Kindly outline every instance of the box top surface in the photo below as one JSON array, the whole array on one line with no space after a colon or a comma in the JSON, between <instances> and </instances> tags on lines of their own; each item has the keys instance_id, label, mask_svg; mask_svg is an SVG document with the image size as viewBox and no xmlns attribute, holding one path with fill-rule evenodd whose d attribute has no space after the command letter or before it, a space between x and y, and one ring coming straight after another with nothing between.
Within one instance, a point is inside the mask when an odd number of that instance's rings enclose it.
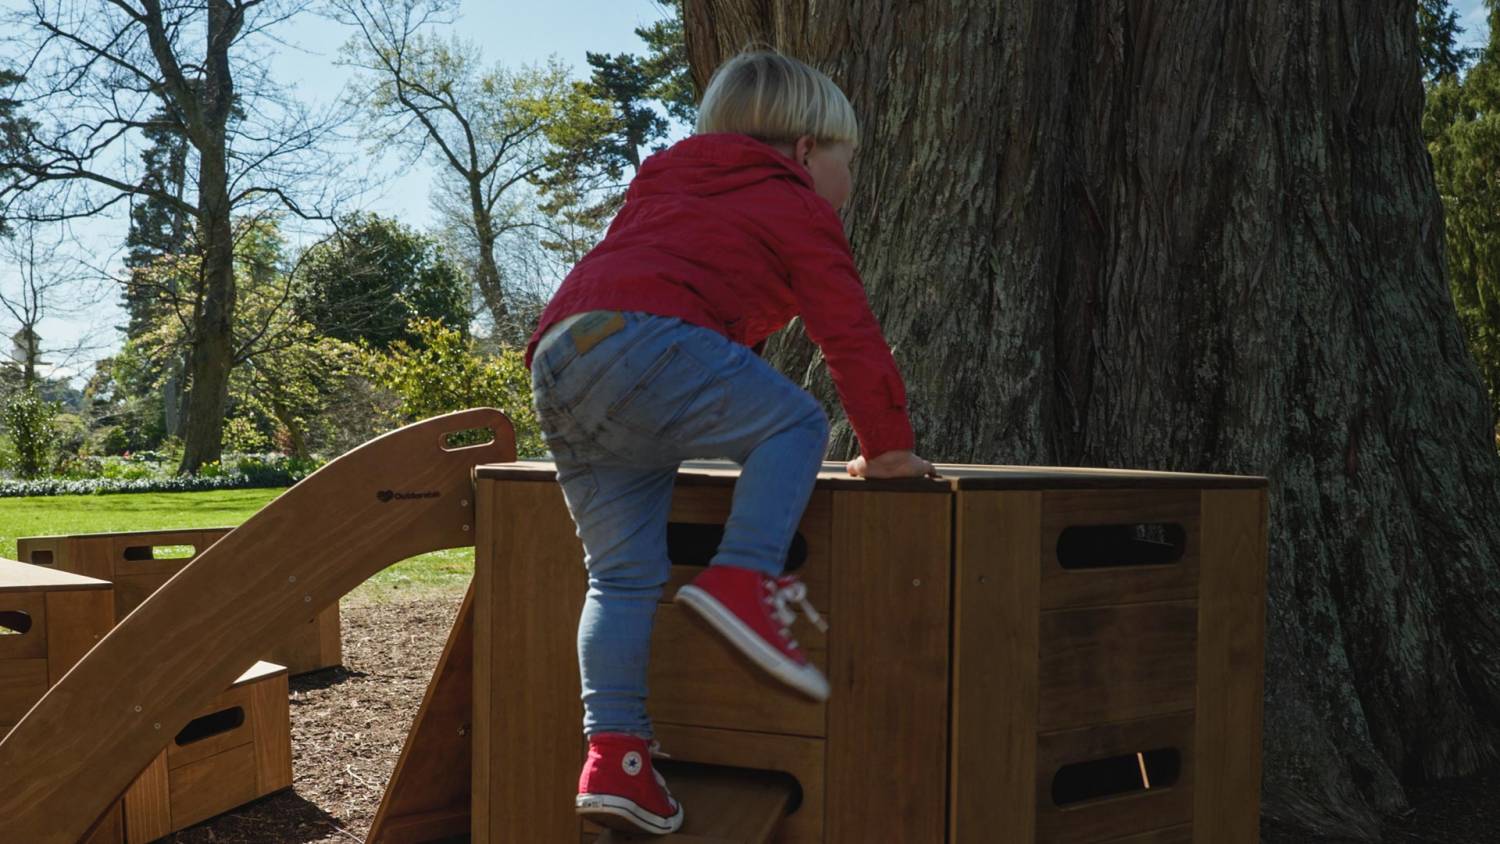
<instances>
[{"instance_id":1,"label":"box top surface","mask_svg":"<svg viewBox=\"0 0 1500 844\"><path fill-rule=\"evenodd\" d=\"M124 537L139 538L144 541L157 537L207 533L227 533L233 530L232 526L147 530L141 531L120 531L91 533L40 535L19 538L18 542L28 543L65 540L88 539L112 539Z\"/></svg>"},{"instance_id":2,"label":"box top surface","mask_svg":"<svg viewBox=\"0 0 1500 844\"><path fill-rule=\"evenodd\" d=\"M285 666L265 661L257 661L254 665L240 676L230 688L234 688L285 673L289 670Z\"/></svg>"},{"instance_id":3,"label":"box top surface","mask_svg":"<svg viewBox=\"0 0 1500 844\"><path fill-rule=\"evenodd\" d=\"M842 463L824 462L816 485L819 489L948 493L971 490L1124 489L1260 489L1268 486L1264 477L1064 467L997 466L938 464L940 479L861 480L849 477ZM552 481L556 477L552 461L520 461L515 463L481 465L476 468L476 478L488 480L529 481ZM685 485L732 485L740 471L737 465L727 461L691 461L684 463L678 474L678 483Z\"/></svg>"},{"instance_id":4,"label":"box top surface","mask_svg":"<svg viewBox=\"0 0 1500 844\"><path fill-rule=\"evenodd\" d=\"M47 592L81 590L110 589L110 582L41 566L0 558L0 593Z\"/></svg>"}]
</instances>

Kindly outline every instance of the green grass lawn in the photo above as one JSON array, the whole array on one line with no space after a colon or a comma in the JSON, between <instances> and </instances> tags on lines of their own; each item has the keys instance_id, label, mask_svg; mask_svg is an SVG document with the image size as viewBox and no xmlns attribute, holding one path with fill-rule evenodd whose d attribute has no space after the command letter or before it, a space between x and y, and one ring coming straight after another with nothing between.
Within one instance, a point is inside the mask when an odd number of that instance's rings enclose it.
<instances>
[{"instance_id":1,"label":"green grass lawn","mask_svg":"<svg viewBox=\"0 0 1500 844\"><path fill-rule=\"evenodd\" d=\"M19 537L46 535L238 526L284 490L278 489L260 489L205 492L59 496L0 499L0 557L15 559ZM389 567L351 593L356 599L382 603L412 592L460 592L466 586L473 572L473 551L467 547L418 556Z\"/></svg>"}]
</instances>

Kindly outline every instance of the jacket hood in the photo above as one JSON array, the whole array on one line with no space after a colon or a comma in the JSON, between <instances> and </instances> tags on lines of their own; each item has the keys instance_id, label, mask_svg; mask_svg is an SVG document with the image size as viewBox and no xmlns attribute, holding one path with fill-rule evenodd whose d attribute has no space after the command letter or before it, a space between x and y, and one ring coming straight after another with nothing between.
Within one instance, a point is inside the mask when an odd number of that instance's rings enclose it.
<instances>
[{"instance_id":1,"label":"jacket hood","mask_svg":"<svg viewBox=\"0 0 1500 844\"><path fill-rule=\"evenodd\" d=\"M635 196L647 196L670 193L709 196L730 192L767 180L791 179L811 189L812 181L807 171L769 145L744 135L730 134L694 135L647 159L632 182L629 193Z\"/></svg>"}]
</instances>

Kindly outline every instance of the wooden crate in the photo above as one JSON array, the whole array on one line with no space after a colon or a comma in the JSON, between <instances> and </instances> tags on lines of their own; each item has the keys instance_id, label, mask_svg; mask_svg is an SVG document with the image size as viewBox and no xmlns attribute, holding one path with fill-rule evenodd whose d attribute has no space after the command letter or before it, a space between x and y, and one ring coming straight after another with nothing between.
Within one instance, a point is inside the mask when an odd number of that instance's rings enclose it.
<instances>
[{"instance_id":1,"label":"wooden crate","mask_svg":"<svg viewBox=\"0 0 1500 844\"><path fill-rule=\"evenodd\" d=\"M22 561L109 581L113 584L115 621L121 620L187 564L230 531L230 527L181 531L171 530L19 538L17 551ZM339 665L342 659L339 608L336 601L267 649L261 658L287 667L292 676Z\"/></svg>"},{"instance_id":2,"label":"wooden crate","mask_svg":"<svg viewBox=\"0 0 1500 844\"><path fill-rule=\"evenodd\" d=\"M649 704L664 748L675 760L790 774L800 784L800 804L773 835L778 842L953 841L1098 842L1119 840L1227 844L1258 841L1266 496L1261 478L1071 469L944 467L944 480L857 481L828 465L802 521L803 575L831 627L826 637L797 632L831 678L830 702L816 705L767 681L680 609L664 603L658 612ZM476 472L478 506L474 614L472 840L478 844L519 840L560 841L585 837L570 801L582 757L574 633L584 591L581 550L549 463L481 466ZM681 471L670 517L675 526L724 524L737 472L731 465L694 464ZM672 547L673 569L665 601L704 556L689 542ZM519 776L512 760L529 760Z\"/></svg>"},{"instance_id":3,"label":"wooden crate","mask_svg":"<svg viewBox=\"0 0 1500 844\"><path fill-rule=\"evenodd\" d=\"M0 737L9 731L42 695L109 630L113 623L110 584L101 580L0 558Z\"/></svg>"},{"instance_id":4,"label":"wooden crate","mask_svg":"<svg viewBox=\"0 0 1500 844\"><path fill-rule=\"evenodd\" d=\"M292 778L287 669L271 663L258 662L175 736L130 787L124 797L125 844L144 844L293 785Z\"/></svg>"}]
</instances>

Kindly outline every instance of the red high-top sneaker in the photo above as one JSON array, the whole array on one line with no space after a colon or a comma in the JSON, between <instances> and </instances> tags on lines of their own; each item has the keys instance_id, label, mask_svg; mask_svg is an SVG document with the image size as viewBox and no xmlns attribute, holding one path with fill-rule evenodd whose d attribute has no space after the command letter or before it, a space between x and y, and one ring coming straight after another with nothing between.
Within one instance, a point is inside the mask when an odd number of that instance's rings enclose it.
<instances>
[{"instance_id":1,"label":"red high-top sneaker","mask_svg":"<svg viewBox=\"0 0 1500 844\"><path fill-rule=\"evenodd\" d=\"M633 736L614 733L590 735L588 756L581 772L575 806L579 815L599 825L623 831L665 834L677 831L683 823L683 809L671 796L662 777L656 772L652 763L654 744Z\"/></svg>"},{"instance_id":2,"label":"red high-top sneaker","mask_svg":"<svg viewBox=\"0 0 1500 844\"><path fill-rule=\"evenodd\" d=\"M798 603L809 619L823 630L827 626L806 600L806 587L793 575L773 578L755 570L714 564L676 592L675 601L695 611L758 665L783 682L816 700L827 700L830 691L828 682L820 670L809 662L795 640L790 637L789 627L796 617L788 603Z\"/></svg>"}]
</instances>

